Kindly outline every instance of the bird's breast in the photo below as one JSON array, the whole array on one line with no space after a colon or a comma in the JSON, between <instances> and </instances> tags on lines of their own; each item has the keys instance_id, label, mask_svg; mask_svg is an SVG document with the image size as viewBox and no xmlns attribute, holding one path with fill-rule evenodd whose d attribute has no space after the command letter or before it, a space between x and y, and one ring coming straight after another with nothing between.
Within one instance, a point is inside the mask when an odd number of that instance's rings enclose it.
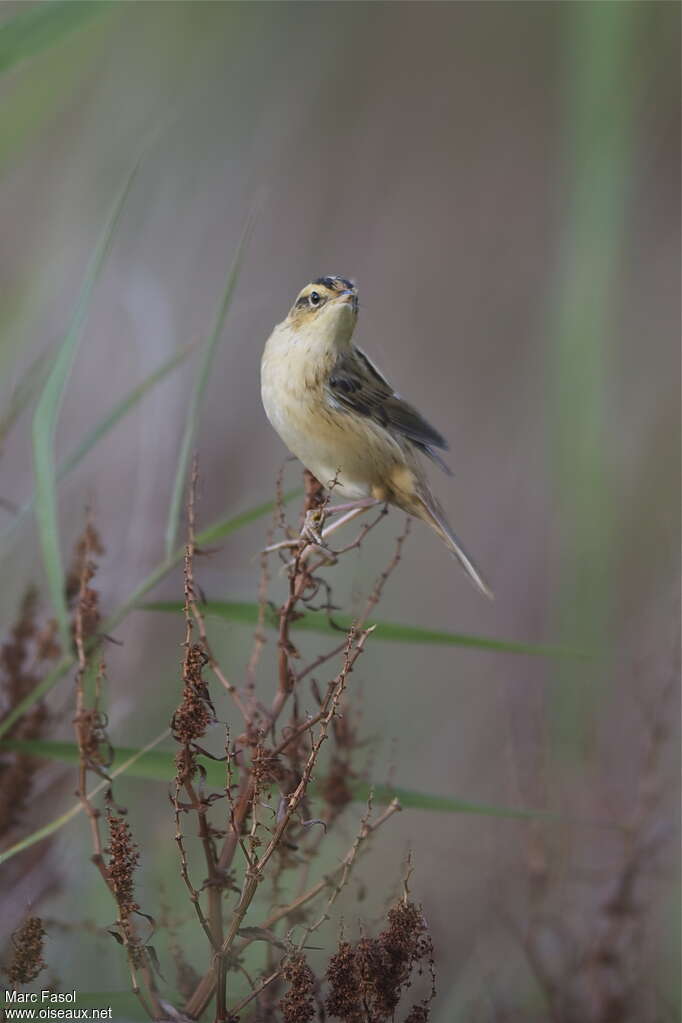
<instances>
[{"instance_id":1,"label":"bird's breast","mask_svg":"<svg viewBox=\"0 0 682 1023\"><path fill-rule=\"evenodd\" d=\"M322 352L304 339L293 341L274 332L266 345L261 366L261 389L264 408L271 424L289 449L323 484L328 484L340 471L339 493L352 498L369 496L371 492L371 476L362 454L363 444L351 417L331 408L326 399L325 388L336 355Z\"/></svg>"},{"instance_id":2,"label":"bird's breast","mask_svg":"<svg viewBox=\"0 0 682 1023\"><path fill-rule=\"evenodd\" d=\"M324 384L329 372L326 359L322 359L314 351L310 342L292 340L289 334L275 331L266 344L261 365L261 389L264 408L273 426L282 436L282 430L287 430L288 423L295 428L307 421L316 408L320 409L324 403Z\"/></svg>"}]
</instances>

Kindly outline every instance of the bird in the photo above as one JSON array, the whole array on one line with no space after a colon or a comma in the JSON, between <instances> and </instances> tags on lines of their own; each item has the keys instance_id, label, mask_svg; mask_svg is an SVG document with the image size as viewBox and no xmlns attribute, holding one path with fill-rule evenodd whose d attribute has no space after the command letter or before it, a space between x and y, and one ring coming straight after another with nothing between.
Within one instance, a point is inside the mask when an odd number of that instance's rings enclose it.
<instances>
[{"instance_id":1,"label":"bird","mask_svg":"<svg viewBox=\"0 0 682 1023\"><path fill-rule=\"evenodd\" d=\"M492 599L490 587L448 522L443 509L429 487L421 456L429 458L448 473L449 469L438 452L449 448L446 440L410 403L400 396L366 354L351 341L358 317L358 291L354 282L338 274L316 278L300 291L285 320L275 326L265 345L261 363L261 397L268 420L286 446L321 483L346 499L360 503L382 502L394 506L427 524L447 546L480 592Z\"/></svg>"}]
</instances>

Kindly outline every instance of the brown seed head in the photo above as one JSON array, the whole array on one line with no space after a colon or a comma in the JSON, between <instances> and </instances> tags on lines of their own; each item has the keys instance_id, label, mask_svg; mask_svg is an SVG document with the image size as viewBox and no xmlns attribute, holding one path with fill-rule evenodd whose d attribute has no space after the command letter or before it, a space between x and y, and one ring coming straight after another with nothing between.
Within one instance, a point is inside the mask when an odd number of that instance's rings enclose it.
<instances>
[{"instance_id":1,"label":"brown seed head","mask_svg":"<svg viewBox=\"0 0 682 1023\"><path fill-rule=\"evenodd\" d=\"M279 1003L279 1007L282 1013L283 1023L308 1023L315 1017L315 1005L312 997L315 987L315 978L302 953L296 953L288 958L283 970L283 974L290 987Z\"/></svg>"},{"instance_id":2,"label":"brown seed head","mask_svg":"<svg viewBox=\"0 0 682 1023\"><path fill-rule=\"evenodd\" d=\"M46 965L42 955L46 932L39 917L32 916L27 918L25 922L12 936L12 947L13 953L11 962L7 972L9 983L14 986L27 984L34 980Z\"/></svg>"},{"instance_id":3,"label":"brown seed head","mask_svg":"<svg viewBox=\"0 0 682 1023\"><path fill-rule=\"evenodd\" d=\"M108 865L109 875L122 920L126 920L140 908L134 898L134 873L139 861L139 850L132 837L131 829L125 818L110 813L108 820L110 837L109 842L109 861Z\"/></svg>"}]
</instances>

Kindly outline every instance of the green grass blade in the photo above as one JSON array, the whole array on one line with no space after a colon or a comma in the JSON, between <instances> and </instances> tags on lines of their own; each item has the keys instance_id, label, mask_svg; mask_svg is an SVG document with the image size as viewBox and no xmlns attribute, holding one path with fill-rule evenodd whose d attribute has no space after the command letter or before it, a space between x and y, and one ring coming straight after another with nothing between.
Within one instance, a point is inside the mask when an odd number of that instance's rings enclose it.
<instances>
[{"instance_id":1,"label":"green grass blade","mask_svg":"<svg viewBox=\"0 0 682 1023\"><path fill-rule=\"evenodd\" d=\"M417 644L456 646L510 653L552 657L585 657L579 651L563 648L436 630L372 619L375 629L372 640ZM258 619L258 604L247 602L211 601L204 606L205 614L235 623L256 626ZM338 636L349 628L353 620L350 616L333 614L333 625L325 612L307 612L293 623L291 628L301 630ZM141 607L147 610L166 612L183 612L183 603L174 601L145 602ZM266 617L266 624L277 628L277 618L273 612Z\"/></svg>"},{"instance_id":2,"label":"green grass blade","mask_svg":"<svg viewBox=\"0 0 682 1023\"><path fill-rule=\"evenodd\" d=\"M99 441L104 436L160 381L188 357L194 346L186 346L172 356L117 403L86 435L66 459L59 465L56 476L58 482L65 478ZM5 541L12 535L21 522L32 510L34 498L32 497L23 504L10 523L0 534L0 541Z\"/></svg>"},{"instance_id":3,"label":"green grass blade","mask_svg":"<svg viewBox=\"0 0 682 1023\"><path fill-rule=\"evenodd\" d=\"M197 372L186 416L185 425L180 447L165 536L165 547L166 557L170 557L176 546L181 509L185 496L187 471L197 429L201 406L217 347L222 334L227 314L229 310L253 224L253 216L249 216L238 244L236 252L229 271L211 334L205 346L202 358Z\"/></svg>"},{"instance_id":4,"label":"green grass blade","mask_svg":"<svg viewBox=\"0 0 682 1023\"><path fill-rule=\"evenodd\" d=\"M517 819L559 819L558 815L547 812L523 808L494 806L388 786L371 786L363 781L352 785L352 801L366 803L371 788L375 804L387 804L397 797L403 807L442 813L459 813ZM132 777L161 782L167 784L175 774L174 753L153 750L156 746L171 735L167 729L142 749L120 748L116 750L114 764L109 773L112 779L125 773ZM78 748L75 743L40 740L10 740L0 744L0 749L26 753L69 764L77 765L79 758ZM75 817L83 808L78 802L68 810L0 854L0 864L39 841L50 836ZM225 765L202 757L207 783L219 788L225 785ZM95 796L110 783L104 780L90 794Z\"/></svg>"},{"instance_id":5,"label":"green grass blade","mask_svg":"<svg viewBox=\"0 0 682 1023\"><path fill-rule=\"evenodd\" d=\"M364 782L358 782L352 785L354 801L366 802L371 789L374 801L379 804L388 804L394 798L398 798L403 807L448 813L467 813L495 816L523 818L549 817L554 816L543 811L476 803L399 787L370 785ZM114 763L128 763L127 773L134 778L164 782L170 781L175 773L174 753L152 750L144 752L131 748L121 747L116 750ZM70 742L43 740L9 740L2 743L0 748L76 765L79 761L78 745ZM221 763L203 759L207 782L214 786L223 786L225 779L225 767Z\"/></svg>"},{"instance_id":6,"label":"green grass blade","mask_svg":"<svg viewBox=\"0 0 682 1023\"><path fill-rule=\"evenodd\" d=\"M109 248L137 168L137 163L129 176L115 204L107 224L94 251L85 277L68 332L57 353L34 413L32 433L36 518L50 597L58 624L62 644L66 650L70 641L69 624L64 591L64 579L59 540L54 443L55 431L59 412L85 322L93 290Z\"/></svg>"},{"instance_id":7,"label":"green grass blade","mask_svg":"<svg viewBox=\"0 0 682 1023\"><path fill-rule=\"evenodd\" d=\"M175 566L181 562L184 555L184 548L179 548L170 560L161 562L139 585L130 597L120 605L103 623L101 628L103 633L111 633L133 608L137 607L141 598L163 579ZM76 659L70 655L63 658L34 689L12 708L0 723L0 738L39 699L43 697L74 665ZM275 509L275 501L269 501L231 518L222 518L208 527L197 535L197 543L203 547L225 537ZM284 500L288 501L301 495L300 488L285 495Z\"/></svg>"},{"instance_id":8,"label":"green grass blade","mask_svg":"<svg viewBox=\"0 0 682 1023\"><path fill-rule=\"evenodd\" d=\"M5 72L21 61L31 57L59 41L62 37L87 23L92 17L100 15L109 7L107 0L81 0L77 4L71 0L53 0L33 5L0 24L0 73Z\"/></svg>"},{"instance_id":9,"label":"green grass blade","mask_svg":"<svg viewBox=\"0 0 682 1023\"><path fill-rule=\"evenodd\" d=\"M441 813L459 813L517 819L559 819L558 815L543 811L523 808L498 806L490 804L476 803L399 787L377 786L362 782L352 784L353 801L366 802L371 792L375 803L386 805L394 798L398 799L403 808L424 810Z\"/></svg>"},{"instance_id":10,"label":"green grass blade","mask_svg":"<svg viewBox=\"0 0 682 1023\"><path fill-rule=\"evenodd\" d=\"M174 775L174 753L155 750L154 746L171 734L167 728L153 743L142 750L128 747L118 747L115 752L115 757L112 771L123 772L122 765L129 764L125 770L130 776L141 779L168 782ZM9 740L0 742L0 749L26 754L73 765L79 764L79 749L76 742L40 739L34 740ZM212 782L224 780L225 775L224 768L222 773L217 772Z\"/></svg>"}]
</instances>

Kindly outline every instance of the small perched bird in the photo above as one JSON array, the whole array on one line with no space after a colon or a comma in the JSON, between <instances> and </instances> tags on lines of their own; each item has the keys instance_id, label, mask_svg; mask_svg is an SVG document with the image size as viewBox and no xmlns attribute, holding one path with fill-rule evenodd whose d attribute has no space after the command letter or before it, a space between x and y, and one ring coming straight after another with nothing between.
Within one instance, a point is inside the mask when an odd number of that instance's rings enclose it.
<instances>
[{"instance_id":1,"label":"small perched bird","mask_svg":"<svg viewBox=\"0 0 682 1023\"><path fill-rule=\"evenodd\" d=\"M300 292L286 319L275 327L266 344L261 365L262 400L268 419L288 448L324 486L336 480L335 491L352 500L387 502L427 523L438 534L482 593L492 598L491 590L451 529L440 506L430 490L419 457L423 453L449 472L436 449L447 449L447 441L412 406L399 395L352 340L358 314L358 294L354 283L340 276L324 276L307 285Z\"/></svg>"}]
</instances>

